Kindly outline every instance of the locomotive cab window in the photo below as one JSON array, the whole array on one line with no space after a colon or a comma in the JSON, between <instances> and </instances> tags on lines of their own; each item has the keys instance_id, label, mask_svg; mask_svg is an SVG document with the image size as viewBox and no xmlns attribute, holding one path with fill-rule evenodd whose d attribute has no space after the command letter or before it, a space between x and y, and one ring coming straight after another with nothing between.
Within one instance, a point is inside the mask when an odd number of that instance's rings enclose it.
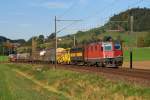
<instances>
[{"instance_id":1,"label":"locomotive cab window","mask_svg":"<svg viewBox=\"0 0 150 100\"><path fill-rule=\"evenodd\" d=\"M107 51L111 51L112 49L112 45L104 45L104 50Z\"/></svg>"},{"instance_id":2,"label":"locomotive cab window","mask_svg":"<svg viewBox=\"0 0 150 100\"><path fill-rule=\"evenodd\" d=\"M121 50L121 45L119 44L115 44L115 46L114 46L116 50Z\"/></svg>"}]
</instances>

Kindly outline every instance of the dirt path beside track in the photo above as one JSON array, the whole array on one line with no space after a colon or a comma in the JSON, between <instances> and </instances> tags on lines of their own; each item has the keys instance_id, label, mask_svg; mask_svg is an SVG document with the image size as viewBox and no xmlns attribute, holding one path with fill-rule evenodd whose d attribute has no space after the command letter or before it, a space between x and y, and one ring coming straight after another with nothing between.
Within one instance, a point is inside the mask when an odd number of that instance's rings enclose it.
<instances>
[{"instance_id":1,"label":"dirt path beside track","mask_svg":"<svg viewBox=\"0 0 150 100\"><path fill-rule=\"evenodd\" d=\"M143 69L150 70L150 61L133 61L133 68L136 69ZM123 67L125 68L129 68L130 66L130 62L124 62Z\"/></svg>"}]
</instances>

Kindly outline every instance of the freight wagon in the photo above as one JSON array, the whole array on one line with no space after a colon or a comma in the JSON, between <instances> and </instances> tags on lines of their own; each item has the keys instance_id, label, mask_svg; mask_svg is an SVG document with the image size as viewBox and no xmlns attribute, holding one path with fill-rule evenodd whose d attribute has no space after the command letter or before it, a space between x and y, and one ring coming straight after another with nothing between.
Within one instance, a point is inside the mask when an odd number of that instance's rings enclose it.
<instances>
[{"instance_id":1,"label":"freight wagon","mask_svg":"<svg viewBox=\"0 0 150 100\"><path fill-rule=\"evenodd\" d=\"M14 58L14 62L16 60L17 61L21 61L26 62L30 61L31 58L30 53L19 53L18 55L17 53L15 60Z\"/></svg>"},{"instance_id":2,"label":"freight wagon","mask_svg":"<svg viewBox=\"0 0 150 100\"><path fill-rule=\"evenodd\" d=\"M81 48L77 47L79 48L72 48L70 51L70 56L71 64L82 65L84 64L84 48L80 47Z\"/></svg>"},{"instance_id":3,"label":"freight wagon","mask_svg":"<svg viewBox=\"0 0 150 100\"><path fill-rule=\"evenodd\" d=\"M70 64L70 48L66 48L68 49L61 49L61 52L59 49L59 52L57 48L57 62L60 64Z\"/></svg>"}]
</instances>

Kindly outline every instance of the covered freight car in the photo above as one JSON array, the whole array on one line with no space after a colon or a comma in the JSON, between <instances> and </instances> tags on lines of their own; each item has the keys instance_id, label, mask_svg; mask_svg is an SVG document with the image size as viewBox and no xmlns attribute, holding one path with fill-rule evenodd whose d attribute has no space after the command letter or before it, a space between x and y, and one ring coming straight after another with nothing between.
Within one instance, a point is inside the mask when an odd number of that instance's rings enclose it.
<instances>
[{"instance_id":1,"label":"covered freight car","mask_svg":"<svg viewBox=\"0 0 150 100\"><path fill-rule=\"evenodd\" d=\"M30 53L18 53L16 56L16 61L29 62L31 59Z\"/></svg>"},{"instance_id":2,"label":"covered freight car","mask_svg":"<svg viewBox=\"0 0 150 100\"><path fill-rule=\"evenodd\" d=\"M37 62L50 62L51 58L50 57L50 51L51 53L50 49L44 49L44 50L33 52L32 51L31 58L32 56L32 61Z\"/></svg>"},{"instance_id":3,"label":"covered freight car","mask_svg":"<svg viewBox=\"0 0 150 100\"><path fill-rule=\"evenodd\" d=\"M84 63L84 55L83 51L84 53L84 48L80 47L76 48L71 48L70 51L70 56L71 64L78 64L79 66L79 64L83 65Z\"/></svg>"}]
</instances>

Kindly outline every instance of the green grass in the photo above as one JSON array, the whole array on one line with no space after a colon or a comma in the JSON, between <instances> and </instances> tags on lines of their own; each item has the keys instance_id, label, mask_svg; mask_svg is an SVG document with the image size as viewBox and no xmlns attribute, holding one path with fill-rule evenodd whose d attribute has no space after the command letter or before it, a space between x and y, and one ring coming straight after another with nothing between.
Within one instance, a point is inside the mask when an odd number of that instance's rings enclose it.
<instances>
[{"instance_id":1,"label":"green grass","mask_svg":"<svg viewBox=\"0 0 150 100\"><path fill-rule=\"evenodd\" d=\"M120 100L124 98L128 100L129 99L130 100L134 99L136 100L141 98L144 100L149 100L150 96L150 88L148 87L144 87L138 86L134 84L130 85L123 82L124 81L112 82L102 77L98 76L94 74L90 74L82 73L66 70L59 69L53 70L55 69L50 69L46 68L42 69L42 65L32 65L34 66L27 64L29 65L17 64L19 65L11 64L6 64L8 65L4 65L7 69L7 71L13 69L17 69L31 76L35 79L56 89L56 90L61 92L70 96L72 100L116 100ZM23 78L22 78L17 81L17 80L13 78L13 79L15 82L16 83L15 86L12 85L13 88L18 88L22 91L24 91L25 93L19 92L19 95L24 95L24 98L31 98L29 97L35 94L34 93L32 89L32 82L29 81ZM47 97L48 93L44 91L43 95L46 95L45 99L43 100L47 100L46 96ZM6 86L11 86L11 82L5 82L8 84ZM3 92L5 91L9 93L10 93L8 89L3 89ZM14 72L9 72L7 77L10 77L10 74ZM23 89L27 86L29 90ZM6 79L12 81L12 79L9 79L5 78L6 81ZM27 93L26 92L28 91L30 92L30 95ZM3 93L3 97L4 96L6 96L5 93ZM11 78L16 76L11 75ZM1 79L5 80L4 79L2 76ZM7 95L8 98L10 94ZM30 86L27 85L31 84L30 85ZM5 88L5 85L3 87ZM16 92L17 89L15 89ZM50 92L49 95L51 94L52 95Z\"/></svg>"},{"instance_id":2,"label":"green grass","mask_svg":"<svg viewBox=\"0 0 150 100\"><path fill-rule=\"evenodd\" d=\"M149 61L150 59L150 48L133 48L133 61ZM129 61L130 57L130 52L129 51L131 50L124 50L124 61Z\"/></svg>"},{"instance_id":3,"label":"green grass","mask_svg":"<svg viewBox=\"0 0 150 100\"><path fill-rule=\"evenodd\" d=\"M62 99L66 100L66 98L62 95L47 91L47 90L42 88L35 84L30 80L29 80L13 71L11 67L11 66L6 65L2 64L0 66L1 73L0 71L0 100L50 100L51 98L55 98L56 100L59 99L64 100Z\"/></svg>"},{"instance_id":4,"label":"green grass","mask_svg":"<svg viewBox=\"0 0 150 100\"><path fill-rule=\"evenodd\" d=\"M0 62L4 61L8 61L8 56L0 56Z\"/></svg>"}]
</instances>

